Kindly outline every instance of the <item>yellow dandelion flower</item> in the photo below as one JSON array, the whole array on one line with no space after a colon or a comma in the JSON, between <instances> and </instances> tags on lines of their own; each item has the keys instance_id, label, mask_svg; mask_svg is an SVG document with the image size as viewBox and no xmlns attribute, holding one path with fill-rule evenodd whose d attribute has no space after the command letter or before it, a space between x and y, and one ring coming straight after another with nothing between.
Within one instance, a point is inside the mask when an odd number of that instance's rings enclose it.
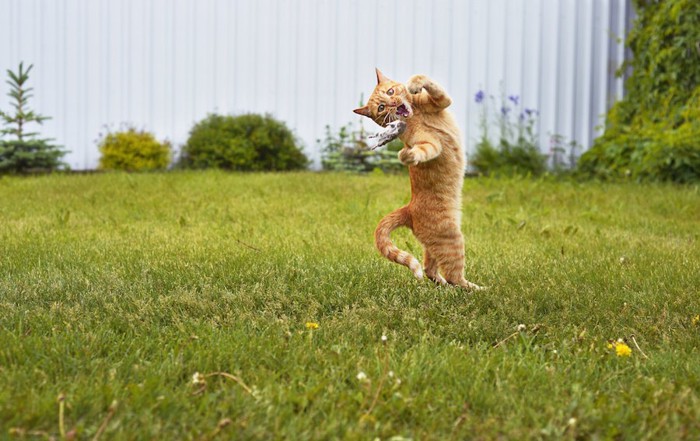
<instances>
[{"instance_id":1,"label":"yellow dandelion flower","mask_svg":"<svg viewBox=\"0 0 700 441\"><path fill-rule=\"evenodd\" d=\"M624 342L620 342L615 344L615 350L618 357L627 357L631 356L632 351L630 347L626 344Z\"/></svg>"},{"instance_id":2,"label":"yellow dandelion flower","mask_svg":"<svg viewBox=\"0 0 700 441\"><path fill-rule=\"evenodd\" d=\"M692 318L692 323L695 327L696 326L700 325L700 315L697 315Z\"/></svg>"},{"instance_id":3,"label":"yellow dandelion flower","mask_svg":"<svg viewBox=\"0 0 700 441\"><path fill-rule=\"evenodd\" d=\"M306 328L311 330L320 328L319 327L319 324L315 322L306 322L305 327L306 325Z\"/></svg>"}]
</instances>

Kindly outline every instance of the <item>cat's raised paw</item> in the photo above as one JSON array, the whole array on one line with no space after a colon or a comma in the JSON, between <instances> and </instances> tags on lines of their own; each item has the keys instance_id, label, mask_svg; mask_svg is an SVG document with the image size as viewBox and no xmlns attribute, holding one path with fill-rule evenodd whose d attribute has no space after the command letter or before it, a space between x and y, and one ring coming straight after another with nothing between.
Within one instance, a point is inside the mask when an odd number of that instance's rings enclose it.
<instances>
[{"instance_id":1,"label":"cat's raised paw","mask_svg":"<svg viewBox=\"0 0 700 441\"><path fill-rule=\"evenodd\" d=\"M412 166L417 165L420 161L416 152L408 148L405 148L400 151L398 156L401 163L407 166Z\"/></svg>"},{"instance_id":2,"label":"cat's raised paw","mask_svg":"<svg viewBox=\"0 0 700 441\"><path fill-rule=\"evenodd\" d=\"M428 80L424 75L416 75L411 77L407 83L407 88L410 94L417 94L421 92Z\"/></svg>"}]
</instances>

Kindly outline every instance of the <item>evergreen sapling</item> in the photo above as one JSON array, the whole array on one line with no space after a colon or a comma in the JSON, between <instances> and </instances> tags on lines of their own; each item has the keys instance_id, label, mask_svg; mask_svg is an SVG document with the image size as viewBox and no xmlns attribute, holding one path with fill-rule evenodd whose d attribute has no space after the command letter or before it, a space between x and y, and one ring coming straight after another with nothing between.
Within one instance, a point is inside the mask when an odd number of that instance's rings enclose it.
<instances>
[{"instance_id":1,"label":"evergreen sapling","mask_svg":"<svg viewBox=\"0 0 700 441\"><path fill-rule=\"evenodd\" d=\"M0 119L5 127L0 130L0 173L18 173L51 171L66 166L59 160L66 152L51 143L52 139L44 139L38 138L38 132L27 132L27 125L33 123L41 124L50 118L36 113L28 107L28 101L31 96L32 88L26 86L32 66L25 69L21 62L17 72L7 69L9 79L5 82L10 85L10 91L7 95L11 98L12 113L8 113L0 110Z\"/></svg>"}]
</instances>

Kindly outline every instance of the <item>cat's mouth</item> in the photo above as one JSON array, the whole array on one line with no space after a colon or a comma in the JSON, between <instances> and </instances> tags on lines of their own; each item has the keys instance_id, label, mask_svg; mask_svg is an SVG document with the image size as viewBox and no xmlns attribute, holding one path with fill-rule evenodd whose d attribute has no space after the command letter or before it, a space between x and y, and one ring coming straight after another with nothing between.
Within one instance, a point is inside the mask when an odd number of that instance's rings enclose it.
<instances>
[{"instance_id":1,"label":"cat's mouth","mask_svg":"<svg viewBox=\"0 0 700 441\"><path fill-rule=\"evenodd\" d=\"M405 117L409 117L410 115L410 111L406 105L402 104L396 108L396 113L398 116Z\"/></svg>"}]
</instances>

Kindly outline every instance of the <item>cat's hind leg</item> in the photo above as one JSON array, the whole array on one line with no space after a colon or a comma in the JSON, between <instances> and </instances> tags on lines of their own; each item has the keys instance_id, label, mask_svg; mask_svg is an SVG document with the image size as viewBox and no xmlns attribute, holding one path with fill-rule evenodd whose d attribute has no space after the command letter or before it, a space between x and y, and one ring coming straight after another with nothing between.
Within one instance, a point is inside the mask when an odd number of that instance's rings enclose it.
<instances>
[{"instance_id":1,"label":"cat's hind leg","mask_svg":"<svg viewBox=\"0 0 700 441\"><path fill-rule=\"evenodd\" d=\"M445 275L446 282L452 285L461 287L476 291L483 289L482 287L465 279L463 272L464 272L464 267L463 256L460 261L452 260L441 266L441 269Z\"/></svg>"},{"instance_id":2,"label":"cat's hind leg","mask_svg":"<svg viewBox=\"0 0 700 441\"><path fill-rule=\"evenodd\" d=\"M453 285L473 290L481 290L482 287L465 279L464 274L464 262L465 256L463 235L458 231L454 231L444 237L440 244L432 253L438 262L439 268L447 283Z\"/></svg>"},{"instance_id":3,"label":"cat's hind leg","mask_svg":"<svg viewBox=\"0 0 700 441\"><path fill-rule=\"evenodd\" d=\"M425 275L432 281L438 284L443 285L447 284L447 281L439 274L438 269L438 261L431 256L427 249L426 249L424 253L424 257L423 262Z\"/></svg>"}]
</instances>

